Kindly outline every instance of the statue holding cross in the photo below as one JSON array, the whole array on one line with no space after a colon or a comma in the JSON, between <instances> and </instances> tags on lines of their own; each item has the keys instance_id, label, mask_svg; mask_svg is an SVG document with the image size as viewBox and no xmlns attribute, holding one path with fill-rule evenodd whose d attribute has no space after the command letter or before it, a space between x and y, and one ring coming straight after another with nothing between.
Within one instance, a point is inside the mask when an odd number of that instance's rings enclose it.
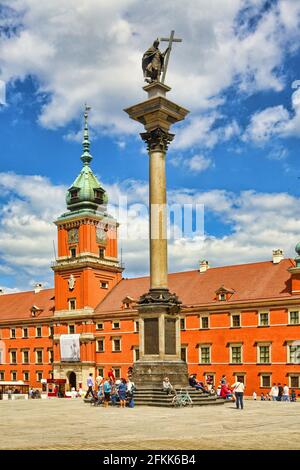
<instances>
[{"instance_id":1,"label":"statue holding cross","mask_svg":"<svg viewBox=\"0 0 300 470\"><path fill-rule=\"evenodd\" d=\"M161 83L164 83L169 60L170 54L172 47L172 42L182 42L182 39L174 38L175 31L171 31L171 34L169 38L160 38L160 40L158 38L154 41L152 46L144 53L142 60L142 65L145 81L151 83L157 81L161 81ZM163 41L167 41L169 44L166 50L162 53L159 49L159 41ZM163 72L162 79L160 77Z\"/></svg>"}]
</instances>

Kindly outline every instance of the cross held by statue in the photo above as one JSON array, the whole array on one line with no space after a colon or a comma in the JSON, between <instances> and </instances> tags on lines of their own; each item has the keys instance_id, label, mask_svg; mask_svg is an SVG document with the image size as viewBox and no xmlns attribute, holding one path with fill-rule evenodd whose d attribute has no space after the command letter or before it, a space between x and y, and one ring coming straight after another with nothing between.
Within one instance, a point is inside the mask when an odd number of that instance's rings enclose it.
<instances>
[{"instance_id":1,"label":"cross held by statue","mask_svg":"<svg viewBox=\"0 0 300 470\"><path fill-rule=\"evenodd\" d=\"M170 54L172 47L173 42L182 42L182 39L178 38L174 38L175 31L173 30L172 30L169 38L160 38L160 41L165 41L169 43L168 46L168 51L165 59L164 66L163 75L161 81L163 83L164 83L167 69L169 60Z\"/></svg>"}]
</instances>

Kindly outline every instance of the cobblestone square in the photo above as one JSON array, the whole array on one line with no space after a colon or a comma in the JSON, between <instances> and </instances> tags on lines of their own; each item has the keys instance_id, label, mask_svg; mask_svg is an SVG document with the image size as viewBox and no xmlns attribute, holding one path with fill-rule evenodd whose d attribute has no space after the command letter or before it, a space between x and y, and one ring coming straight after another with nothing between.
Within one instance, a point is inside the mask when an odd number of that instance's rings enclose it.
<instances>
[{"instance_id":1,"label":"cobblestone square","mask_svg":"<svg viewBox=\"0 0 300 470\"><path fill-rule=\"evenodd\" d=\"M244 411L236 410L232 403L227 403L223 406L209 406L184 409L175 409L144 407L128 409L93 407L78 399L54 399L50 400L0 401L0 428L1 434L0 449L68 449L131 450L190 449L194 450L209 449L300 449L300 403L256 402L246 399Z\"/></svg>"}]
</instances>

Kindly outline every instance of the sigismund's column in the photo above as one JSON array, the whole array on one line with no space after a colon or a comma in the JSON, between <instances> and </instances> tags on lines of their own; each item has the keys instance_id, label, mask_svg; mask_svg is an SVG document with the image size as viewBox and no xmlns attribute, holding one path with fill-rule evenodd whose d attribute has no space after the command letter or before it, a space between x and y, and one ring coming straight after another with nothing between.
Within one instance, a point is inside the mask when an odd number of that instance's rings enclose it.
<instances>
[{"instance_id":1,"label":"sigismund's column","mask_svg":"<svg viewBox=\"0 0 300 470\"><path fill-rule=\"evenodd\" d=\"M181 302L175 294L170 292L168 288L167 237L167 208L166 185L166 172L165 165L168 146L175 136L168 132L171 125L184 119L189 111L167 99L165 94L172 89L158 80L154 80L143 88L148 95L147 100L124 110L133 119L143 124L146 132L140 134L147 146L149 157L149 211L150 279L150 290L140 297L137 308L140 320L140 359L134 363L133 372L133 380L139 387L152 385L161 387L163 378L167 375L174 386L186 386L188 382L187 364L181 360L180 329L180 308Z\"/></svg>"}]
</instances>

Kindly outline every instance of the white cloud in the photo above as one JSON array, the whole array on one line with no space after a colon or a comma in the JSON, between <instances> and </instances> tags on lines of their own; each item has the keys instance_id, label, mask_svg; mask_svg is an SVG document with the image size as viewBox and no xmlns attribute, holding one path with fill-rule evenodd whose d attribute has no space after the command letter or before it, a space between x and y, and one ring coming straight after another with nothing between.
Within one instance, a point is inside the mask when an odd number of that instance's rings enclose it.
<instances>
[{"instance_id":1,"label":"white cloud","mask_svg":"<svg viewBox=\"0 0 300 470\"><path fill-rule=\"evenodd\" d=\"M267 108L261 111L254 113L247 128L243 137L245 141L250 140L257 144L262 144L270 140L274 136L286 138L289 137L300 137L300 81L298 80L292 83L292 88L296 89L292 94L291 104L292 106L292 112L290 112L282 105Z\"/></svg>"},{"instance_id":2,"label":"white cloud","mask_svg":"<svg viewBox=\"0 0 300 470\"><path fill-rule=\"evenodd\" d=\"M205 232L204 238L200 233L185 238L181 237L169 240L169 269L173 271L196 269L200 259L207 259L215 266L271 259L272 249L283 248L287 256L294 257L294 246L299 241L300 225L300 199L284 193L258 193L254 191L245 191L237 194L222 190L212 190L203 192L190 188L168 191L168 201L170 205L179 204L204 204L205 215L216 217L228 233L223 236ZM48 179L38 176L24 176L11 173L0 173L0 189L5 191L6 197L1 214L0 235L0 254L2 262L1 268L3 273L12 275L16 281L15 289L32 288L32 279L41 281L48 285L53 285L53 274L49 266L53 257L53 240L56 240L56 228L52 221L65 210L65 187L53 185ZM131 238L119 240L119 246L123 251L123 260L126 266L125 276L148 274L148 187L145 181L128 180L109 186L104 183L112 205L117 205L121 196L128 196L129 213L125 227L125 207L117 215L120 222L120 230L123 234L127 231ZM179 234L178 228L174 231Z\"/></svg>"},{"instance_id":3,"label":"white cloud","mask_svg":"<svg viewBox=\"0 0 300 470\"><path fill-rule=\"evenodd\" d=\"M242 9L250 3L243 0L232 0L228 3L221 0L196 0L187 3L180 0L166 0L153 6L153 1L141 2L137 0L111 0L107 2L96 0L52 0L48 3L37 0L3 0L2 4L14 8L17 12L6 19L8 23L23 23L17 35L0 36L0 58L1 78L7 81L30 74L37 78L40 92L48 93L50 99L42 107L39 121L44 127L53 128L66 125L73 119L78 119L85 101L94 106L90 121L99 132L132 133L141 127L128 119L121 109L143 99L141 64L141 55L155 37L167 34L173 28L183 39L183 44L175 44L170 63L167 82L174 88L169 97L194 112L194 116L178 140L178 148L190 145L189 136L206 135L208 146L212 146L220 134L205 134L205 128L210 131L212 114L203 125L201 113L209 108L213 111L224 101L223 91L232 84L247 92L268 89L282 90L284 78L280 75L279 68L287 51L295 49L299 43L299 18L300 4L291 0L282 0L267 11L263 11L264 0L250 2L253 10L243 10L248 23L247 11L256 14L261 12L261 17L254 29L237 24L237 18Z\"/></svg>"},{"instance_id":4,"label":"white cloud","mask_svg":"<svg viewBox=\"0 0 300 470\"><path fill-rule=\"evenodd\" d=\"M211 166L213 165L212 159L204 156L205 155L198 154L200 155L193 155L192 157L188 158L183 158L182 156L178 156L174 157L169 160L171 164L175 167L180 167L180 169L186 169L191 172L196 174L202 172L206 170Z\"/></svg>"}]
</instances>

